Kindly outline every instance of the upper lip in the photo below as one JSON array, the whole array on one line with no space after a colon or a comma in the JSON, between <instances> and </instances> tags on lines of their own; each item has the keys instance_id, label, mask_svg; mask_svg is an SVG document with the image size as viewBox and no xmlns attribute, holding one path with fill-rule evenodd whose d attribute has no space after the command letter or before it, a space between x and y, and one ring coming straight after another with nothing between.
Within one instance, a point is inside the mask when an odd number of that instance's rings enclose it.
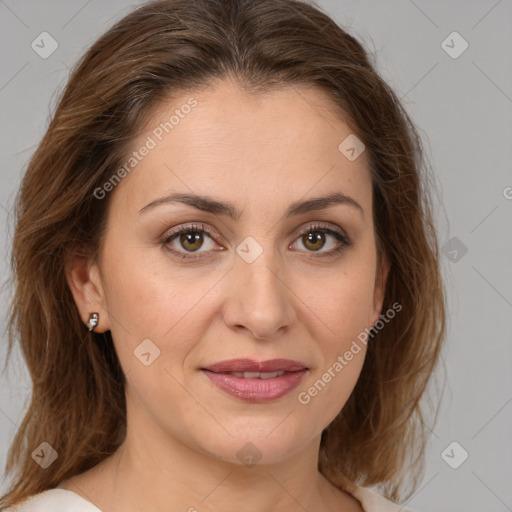
<instances>
[{"instance_id":1,"label":"upper lip","mask_svg":"<svg viewBox=\"0 0 512 512\"><path fill-rule=\"evenodd\" d=\"M287 371L299 371L307 368L305 365L297 361L286 359L275 359L264 361L260 361L244 358L240 358L238 359L234 359L222 361L202 368L216 373L235 372L264 372Z\"/></svg>"}]
</instances>

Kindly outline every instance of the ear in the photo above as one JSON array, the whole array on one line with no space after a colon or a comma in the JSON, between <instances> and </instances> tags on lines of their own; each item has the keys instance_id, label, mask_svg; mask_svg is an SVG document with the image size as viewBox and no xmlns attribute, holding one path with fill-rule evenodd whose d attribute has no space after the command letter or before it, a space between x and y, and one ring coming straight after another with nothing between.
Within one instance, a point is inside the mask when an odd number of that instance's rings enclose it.
<instances>
[{"instance_id":1,"label":"ear","mask_svg":"<svg viewBox=\"0 0 512 512\"><path fill-rule=\"evenodd\" d=\"M95 312L99 313L99 320L97 325L94 329L95 332L104 332L110 329L110 325L103 286L100 273L99 268L96 262L85 256L77 253L72 253L66 258L65 269L66 280L73 296L82 321L87 325L90 313Z\"/></svg>"},{"instance_id":2,"label":"ear","mask_svg":"<svg viewBox=\"0 0 512 512\"><path fill-rule=\"evenodd\" d=\"M390 264L384 254L382 254L379 266L377 270L374 289L373 311L372 312L371 325L374 325L379 319L383 304L386 288L387 280L390 268Z\"/></svg>"}]
</instances>

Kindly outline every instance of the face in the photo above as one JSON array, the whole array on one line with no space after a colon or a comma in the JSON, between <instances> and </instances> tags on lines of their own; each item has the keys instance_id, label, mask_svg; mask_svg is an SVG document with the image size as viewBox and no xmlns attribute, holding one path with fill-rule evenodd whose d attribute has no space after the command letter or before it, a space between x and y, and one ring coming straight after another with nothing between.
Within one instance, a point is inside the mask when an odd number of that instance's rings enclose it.
<instances>
[{"instance_id":1,"label":"face","mask_svg":"<svg viewBox=\"0 0 512 512\"><path fill-rule=\"evenodd\" d=\"M252 450L264 464L283 460L311 445L341 410L355 386L364 361L366 344L353 342L379 318L387 271L378 272L372 212L372 189L366 153L351 161L337 148L351 133L322 90L304 86L286 87L254 98L224 81L201 92L185 94L159 106L152 121L133 146L141 159L112 190L104 242L99 259L81 273L76 265L68 280L85 323L91 310L101 313L97 332L110 330L127 382L128 432L143 432L150 437L181 443L196 451L238 464ZM259 362L286 358L306 369L289 368L286 374L265 379L222 374L204 370L218 362L241 358ZM168 200L173 193L191 196L181 200ZM172 129L161 130L174 113ZM338 200L309 202L330 196ZM231 366L233 372L245 367Z\"/></svg>"}]
</instances>

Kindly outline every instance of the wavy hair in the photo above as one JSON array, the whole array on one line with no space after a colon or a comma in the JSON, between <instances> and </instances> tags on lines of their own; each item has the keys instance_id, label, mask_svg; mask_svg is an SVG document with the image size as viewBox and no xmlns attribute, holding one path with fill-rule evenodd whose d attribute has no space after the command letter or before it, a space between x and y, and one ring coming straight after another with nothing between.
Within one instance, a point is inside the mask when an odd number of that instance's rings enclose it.
<instances>
[{"instance_id":1,"label":"wavy hair","mask_svg":"<svg viewBox=\"0 0 512 512\"><path fill-rule=\"evenodd\" d=\"M427 431L423 398L437 366L445 333L445 300L426 159L419 134L394 91L379 75L362 45L317 6L298 0L162 0L144 4L125 16L99 38L77 62L59 98L45 134L29 162L15 200L10 281L13 287L8 323L9 348L6 367L15 341L19 343L32 380L30 403L9 449L5 473L14 473L9 491L0 498L0 509L18 503L92 467L116 451L126 434L125 380L109 333L89 333L82 322L65 278L65 259L74 252L95 258L101 245L109 201L96 199L94 192L120 168L135 138L155 110L170 94L207 88L213 81L230 77L247 93L258 94L277 87L303 83L327 91L335 108L366 146L372 181L373 215L379 260L383 254L391 264L382 311L399 302L403 309L372 338L358 382L345 406L322 434L317 468L337 487L348 490L352 484L377 486L390 500L401 500L405 490L410 497L422 475ZM58 458L45 470L30 455L44 441L58 452Z\"/></svg>"}]
</instances>

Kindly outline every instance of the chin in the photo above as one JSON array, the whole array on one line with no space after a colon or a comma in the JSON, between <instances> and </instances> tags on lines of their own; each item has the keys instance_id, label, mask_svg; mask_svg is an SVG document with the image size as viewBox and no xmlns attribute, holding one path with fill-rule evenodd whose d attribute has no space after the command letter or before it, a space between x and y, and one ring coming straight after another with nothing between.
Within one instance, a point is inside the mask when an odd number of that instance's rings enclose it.
<instances>
[{"instance_id":1,"label":"chin","mask_svg":"<svg viewBox=\"0 0 512 512\"><path fill-rule=\"evenodd\" d=\"M308 436L306 432L298 431L299 425L288 425L285 429L286 414L283 414L281 419L250 424L249 420L244 420L245 427L236 429L226 424L225 428L232 436L222 429L223 435L211 437L208 444L202 443L202 449L220 459L229 463L251 467L255 464L273 464L285 461L290 458L296 453L304 449L311 443L311 439L314 435ZM321 430L320 426L318 430L320 436Z\"/></svg>"}]
</instances>

